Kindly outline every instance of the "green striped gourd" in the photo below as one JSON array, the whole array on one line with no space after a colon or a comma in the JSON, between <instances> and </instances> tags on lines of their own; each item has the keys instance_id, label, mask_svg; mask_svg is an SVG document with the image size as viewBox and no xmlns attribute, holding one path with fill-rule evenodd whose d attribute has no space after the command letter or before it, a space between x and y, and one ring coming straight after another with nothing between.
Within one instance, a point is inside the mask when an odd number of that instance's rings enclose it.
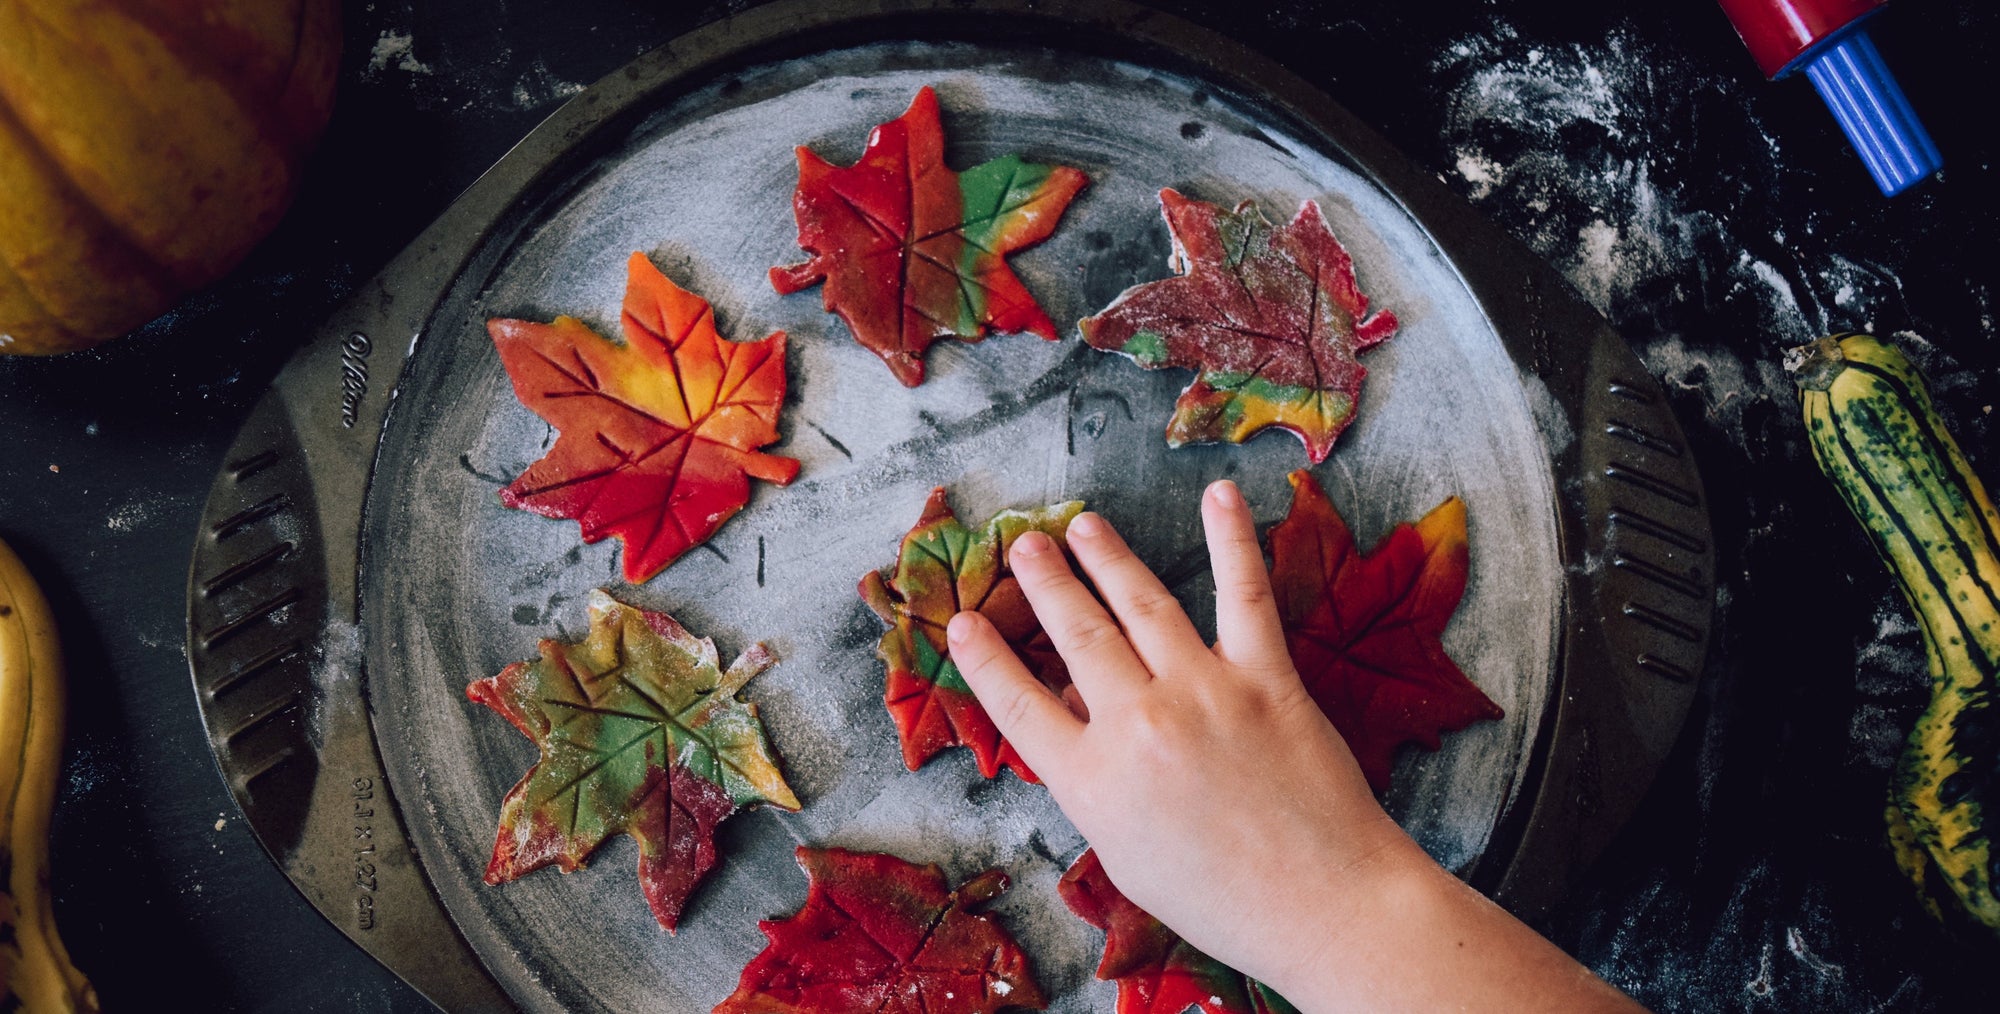
<instances>
[{"instance_id":1,"label":"green striped gourd","mask_svg":"<svg viewBox=\"0 0 2000 1014\"><path fill-rule=\"evenodd\" d=\"M1787 363L1801 389L1804 417L1815 456L1887 563L1920 623L1932 678L1932 700L1910 733L1893 776L1886 816L1893 853L1934 915L1950 900L1980 923L2000 931L2000 898L1995 894L1996 858L1987 816L2000 802L2000 713L1994 702L1994 672L2000 661L2000 515L1935 410L1920 376L1900 351L1865 334L1830 336L1793 351Z\"/></svg>"}]
</instances>

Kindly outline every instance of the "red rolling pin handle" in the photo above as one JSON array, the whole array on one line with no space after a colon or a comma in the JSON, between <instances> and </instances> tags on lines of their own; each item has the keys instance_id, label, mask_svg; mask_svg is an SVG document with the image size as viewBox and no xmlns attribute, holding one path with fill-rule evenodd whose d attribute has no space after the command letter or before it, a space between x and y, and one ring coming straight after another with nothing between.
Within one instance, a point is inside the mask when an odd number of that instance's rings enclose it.
<instances>
[{"instance_id":1,"label":"red rolling pin handle","mask_svg":"<svg viewBox=\"0 0 2000 1014\"><path fill-rule=\"evenodd\" d=\"M1773 80L1802 69L1821 95L1885 196L1902 192L1938 170L1942 157L1863 27L1864 20L1882 7L1885 0L1718 0L1761 69Z\"/></svg>"},{"instance_id":2,"label":"red rolling pin handle","mask_svg":"<svg viewBox=\"0 0 2000 1014\"><path fill-rule=\"evenodd\" d=\"M1790 65L1816 44L1881 8L1885 0L1719 0L1721 5L1766 77L1776 78L1793 69Z\"/></svg>"}]
</instances>

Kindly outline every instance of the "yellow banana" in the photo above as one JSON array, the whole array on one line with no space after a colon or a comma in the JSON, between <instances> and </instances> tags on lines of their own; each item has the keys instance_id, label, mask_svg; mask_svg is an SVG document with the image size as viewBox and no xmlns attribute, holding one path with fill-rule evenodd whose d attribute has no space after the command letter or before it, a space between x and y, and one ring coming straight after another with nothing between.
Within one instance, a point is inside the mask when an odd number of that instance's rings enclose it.
<instances>
[{"instance_id":1,"label":"yellow banana","mask_svg":"<svg viewBox=\"0 0 2000 1014\"><path fill-rule=\"evenodd\" d=\"M56 930L48 882L48 830L57 787L65 717L64 677L57 635L47 601L17 556L0 541L0 873L6 880L0 903L0 1008L38 1014L98 1011L96 993L86 977L73 966Z\"/></svg>"}]
</instances>

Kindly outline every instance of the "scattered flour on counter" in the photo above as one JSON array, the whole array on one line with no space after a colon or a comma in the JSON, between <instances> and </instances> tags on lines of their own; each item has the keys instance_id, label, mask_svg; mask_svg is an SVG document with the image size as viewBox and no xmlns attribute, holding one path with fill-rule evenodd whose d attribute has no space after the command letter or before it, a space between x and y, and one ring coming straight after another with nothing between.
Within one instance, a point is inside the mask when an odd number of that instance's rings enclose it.
<instances>
[{"instance_id":1,"label":"scattered flour on counter","mask_svg":"<svg viewBox=\"0 0 2000 1014\"><path fill-rule=\"evenodd\" d=\"M415 57L413 34L385 29L374 44L364 76L371 78L392 67L408 73L429 75L434 72L432 68Z\"/></svg>"},{"instance_id":2,"label":"scattered flour on counter","mask_svg":"<svg viewBox=\"0 0 2000 1014\"><path fill-rule=\"evenodd\" d=\"M1782 398L1789 405L1795 388L1776 357L1748 362L1730 351L1689 346L1680 335L1667 335L1637 348L1640 359L1669 392L1684 391L1698 395L1708 420L1724 432L1741 433L1745 412L1750 406Z\"/></svg>"},{"instance_id":3,"label":"scattered flour on counter","mask_svg":"<svg viewBox=\"0 0 2000 1014\"><path fill-rule=\"evenodd\" d=\"M65 785L62 795L64 799L78 800L94 792L102 784L109 781L115 784L119 782L119 772L106 762L101 752L92 743L72 747L63 765Z\"/></svg>"},{"instance_id":4,"label":"scattered flour on counter","mask_svg":"<svg viewBox=\"0 0 2000 1014\"><path fill-rule=\"evenodd\" d=\"M105 519L105 525L109 532L119 535L130 535L153 531L157 534L160 525L171 520L177 513L191 508L190 498L183 495L156 493L141 493L139 498L111 505Z\"/></svg>"},{"instance_id":5,"label":"scattered flour on counter","mask_svg":"<svg viewBox=\"0 0 2000 1014\"><path fill-rule=\"evenodd\" d=\"M1888 697L1925 690L1929 684L1928 667L1918 627L1899 591L1890 588L1877 602L1874 614L1875 630L1871 636L1857 645L1855 656L1856 690L1865 696Z\"/></svg>"},{"instance_id":6,"label":"scattered flour on counter","mask_svg":"<svg viewBox=\"0 0 2000 1014\"><path fill-rule=\"evenodd\" d=\"M1824 329L1830 332L1848 330L1874 331L1876 316L1891 311L1902 317L1908 316L1901 279L1879 264L1858 260L1839 254L1829 254L1817 267L1816 286L1824 302Z\"/></svg>"},{"instance_id":7,"label":"scattered flour on counter","mask_svg":"<svg viewBox=\"0 0 2000 1014\"><path fill-rule=\"evenodd\" d=\"M1474 186L1471 195L1474 200L1486 197L1503 180L1505 169L1499 163L1474 152L1460 152L1457 157L1456 168L1460 176Z\"/></svg>"},{"instance_id":8,"label":"scattered flour on counter","mask_svg":"<svg viewBox=\"0 0 2000 1014\"><path fill-rule=\"evenodd\" d=\"M1752 997L1761 998L1770 995L1773 990L1771 978L1772 970L1771 966L1772 948L1767 942L1761 952L1758 970L1755 976L1744 985L1744 993Z\"/></svg>"},{"instance_id":9,"label":"scattered flour on counter","mask_svg":"<svg viewBox=\"0 0 2000 1014\"><path fill-rule=\"evenodd\" d=\"M1690 185L1714 183L1716 171L1705 138L1778 152L1780 142L1748 112L1726 103L1727 82L1692 64L1686 56L1622 26L1590 44L1528 47L1505 22L1454 43L1433 67L1448 88L1442 130L1456 178L1447 180L1565 274L1587 301L1638 338L1648 323L1662 330L1685 329L1685 322L1711 316L1707 297L1746 298L1759 307L1773 345L1797 344L1831 327L1859 327L1886 299L1900 299L1901 284L1884 270L1828 254L1823 264L1803 264L1783 235L1739 235L1732 230L1725 211L1694 209ZM1752 167L1720 169L1744 175L1723 180L1752 201L1771 186Z\"/></svg>"},{"instance_id":10,"label":"scattered flour on counter","mask_svg":"<svg viewBox=\"0 0 2000 1014\"><path fill-rule=\"evenodd\" d=\"M512 90L512 99L514 107L521 110L533 109L565 100L585 90L585 85L563 79L553 74L542 60L536 59L517 81Z\"/></svg>"},{"instance_id":11,"label":"scattered flour on counter","mask_svg":"<svg viewBox=\"0 0 2000 1014\"><path fill-rule=\"evenodd\" d=\"M1789 953L1816 974L1823 976L1840 976L1844 974L1843 967L1821 958L1806 944L1803 934L1797 927L1788 926L1785 930L1786 948Z\"/></svg>"},{"instance_id":12,"label":"scattered flour on counter","mask_svg":"<svg viewBox=\"0 0 2000 1014\"><path fill-rule=\"evenodd\" d=\"M1599 43L1528 47L1505 25L1456 41L1437 68L1450 89L1442 126L1464 193L1559 270L1591 305L1622 326L1635 345L1651 330L1661 335L1637 349L1649 370L1671 391L1696 394L1710 423L1729 435L1742 433L1745 411L1778 398L1790 403L1793 388L1775 351L1818 333L1818 304L1800 296L1772 250L1784 250L1783 236L1766 236L1751 244L1733 235L1722 217L1689 207L1687 174L1700 171L1679 139L1696 125L1696 97L1719 87L1681 55L1618 27ZM1707 306L1681 306L1717 293L1759 305L1772 341L1772 357L1755 359L1717 348L1685 327L1710 317Z\"/></svg>"},{"instance_id":13,"label":"scattered flour on counter","mask_svg":"<svg viewBox=\"0 0 2000 1014\"><path fill-rule=\"evenodd\" d=\"M1608 304L1623 268L1619 258L1618 246L1624 237L1621 229L1597 218L1580 229L1577 237L1581 247L1579 264L1572 274L1572 280L1589 300L1602 311Z\"/></svg>"},{"instance_id":14,"label":"scattered flour on counter","mask_svg":"<svg viewBox=\"0 0 2000 1014\"><path fill-rule=\"evenodd\" d=\"M1888 772L1899 758L1907 731L1905 725L1914 719L1914 714L1905 709L1893 709L1879 704L1863 702L1855 706L1848 723L1848 736L1856 756L1865 761L1871 769Z\"/></svg>"},{"instance_id":15,"label":"scattered flour on counter","mask_svg":"<svg viewBox=\"0 0 2000 1014\"><path fill-rule=\"evenodd\" d=\"M1737 270L1739 275L1746 272L1751 278L1767 287L1770 293L1769 299L1776 312L1781 326L1788 323L1793 326L1787 330L1801 342L1810 334L1816 334L1826 329L1808 320L1790 281L1772 265L1766 261L1753 258L1747 250L1738 255ZM1739 291L1744 283L1739 281Z\"/></svg>"},{"instance_id":16,"label":"scattered flour on counter","mask_svg":"<svg viewBox=\"0 0 2000 1014\"><path fill-rule=\"evenodd\" d=\"M137 530L149 520L152 512L152 505L144 501L134 501L121 506L111 513L107 519L106 526L110 531L121 534L128 534Z\"/></svg>"},{"instance_id":17,"label":"scattered flour on counter","mask_svg":"<svg viewBox=\"0 0 2000 1014\"><path fill-rule=\"evenodd\" d=\"M1898 330L1889 336L1897 347L1906 354L1922 374L1934 396L1947 396L1977 387L1983 379L1955 357L1939 348L1923 335L1911 330Z\"/></svg>"},{"instance_id":18,"label":"scattered flour on counter","mask_svg":"<svg viewBox=\"0 0 2000 1014\"><path fill-rule=\"evenodd\" d=\"M1633 297L1644 279L1668 273L1692 256L1694 236L1710 226L1704 216L1686 214L1657 186L1654 161L1655 77L1675 75L1682 62L1621 29L1594 46L1523 48L1511 26L1502 25L1450 47L1439 68L1442 78L1459 80L1448 101L1443 129L1467 196L1511 223L1525 210L1531 216L1523 239L1563 271L1597 308L1610 314Z\"/></svg>"}]
</instances>

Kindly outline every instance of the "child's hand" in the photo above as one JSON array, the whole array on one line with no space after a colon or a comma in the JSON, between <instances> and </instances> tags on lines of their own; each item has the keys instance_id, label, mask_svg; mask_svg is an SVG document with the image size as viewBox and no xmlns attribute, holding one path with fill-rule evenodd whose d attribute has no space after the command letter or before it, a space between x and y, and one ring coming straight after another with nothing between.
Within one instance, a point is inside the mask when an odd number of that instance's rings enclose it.
<instances>
[{"instance_id":1,"label":"child's hand","mask_svg":"<svg viewBox=\"0 0 2000 1014\"><path fill-rule=\"evenodd\" d=\"M1376 802L1348 748L1306 692L1288 654L1250 512L1232 483L1217 483L1203 498L1202 509L1217 586L1217 646L1209 648L1169 591L1098 515L1083 513L1068 526L1068 545L1116 615L1115 620L1074 574L1056 543L1037 532L1022 536L1013 544L1010 567L1073 675L1077 700L1068 707L1025 669L991 624L974 612L960 613L949 626L951 656L996 723L1098 853L1107 873L1124 894L1202 949L1262 980L1281 981L1279 961L1305 948L1268 946L1264 937L1274 913L1293 926L1344 904L1338 884L1351 883L1354 870L1412 846Z\"/></svg>"},{"instance_id":2,"label":"child's hand","mask_svg":"<svg viewBox=\"0 0 2000 1014\"><path fill-rule=\"evenodd\" d=\"M948 630L952 658L995 722L1095 850L1119 891L1204 951L1270 985L1306 1010L1418 1008L1470 1000L1483 1009L1505 1009L1513 998L1554 1010L1562 999L1625 1001L1528 929L1439 869L1382 811L1343 740L1308 696L1290 660L1250 512L1233 483L1209 486L1201 506L1217 591L1217 645L1205 644L1174 597L1099 516L1085 512L1069 524L1067 543L1111 611L1079 581L1053 540L1035 532L1014 542L1009 565L1075 679L1072 690L1059 699L1028 672L991 624L974 611L954 616ZM1542 980L1545 971L1592 988L1578 996ZM1530 991L1512 998L1510 981Z\"/></svg>"}]
</instances>

